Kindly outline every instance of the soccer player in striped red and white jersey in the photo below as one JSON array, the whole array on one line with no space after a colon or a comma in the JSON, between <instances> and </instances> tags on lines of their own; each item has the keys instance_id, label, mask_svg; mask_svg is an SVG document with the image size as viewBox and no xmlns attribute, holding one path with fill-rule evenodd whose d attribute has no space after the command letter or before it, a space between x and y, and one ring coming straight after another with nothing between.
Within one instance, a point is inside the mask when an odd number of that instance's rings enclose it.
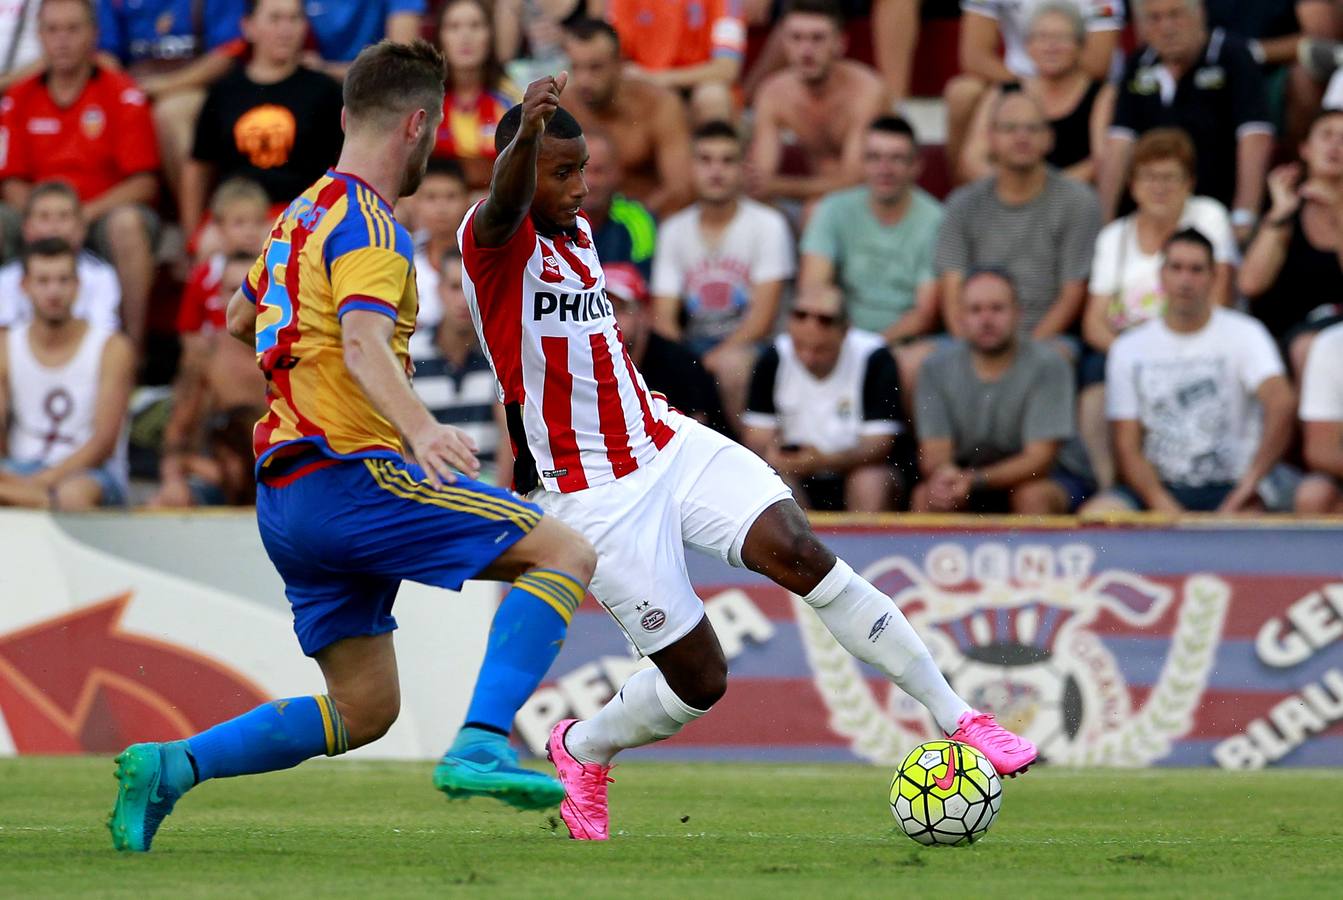
<instances>
[{"instance_id":1,"label":"soccer player in striped red and white jersey","mask_svg":"<svg viewBox=\"0 0 1343 900\"><path fill-rule=\"evenodd\" d=\"M971 708L953 691L896 605L822 545L779 476L752 452L674 410L648 388L627 355L608 299L589 224L581 214L587 153L580 126L559 104L567 74L533 81L522 102L502 117L495 136L499 152L489 196L470 211L458 234L464 260L464 286L481 340L497 376L517 456L515 483L539 507L585 534L599 552L591 590L655 667L640 671L590 720L561 720L551 733L548 749L567 794L560 811L573 838L603 840L609 836L606 782L616 752L667 738L708 710L726 691L727 661L688 577L684 555L687 545L767 576L808 602L840 643L924 704L945 732L984 751L1002 774L1016 774L1035 760L1035 747ZM494 671L484 666L476 690L488 690Z\"/></svg>"}]
</instances>

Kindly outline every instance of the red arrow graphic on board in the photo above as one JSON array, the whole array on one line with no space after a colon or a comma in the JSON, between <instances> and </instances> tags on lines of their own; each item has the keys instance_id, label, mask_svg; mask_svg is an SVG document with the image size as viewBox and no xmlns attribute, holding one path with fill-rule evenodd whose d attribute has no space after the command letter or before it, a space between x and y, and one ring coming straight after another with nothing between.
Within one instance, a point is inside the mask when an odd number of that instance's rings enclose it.
<instances>
[{"instance_id":1,"label":"red arrow graphic on board","mask_svg":"<svg viewBox=\"0 0 1343 900\"><path fill-rule=\"evenodd\" d=\"M19 753L110 752L137 740L161 740L182 738L266 701L266 695L245 676L217 661L182 646L121 630L120 620L131 595L126 593L0 637L0 707Z\"/></svg>"}]
</instances>

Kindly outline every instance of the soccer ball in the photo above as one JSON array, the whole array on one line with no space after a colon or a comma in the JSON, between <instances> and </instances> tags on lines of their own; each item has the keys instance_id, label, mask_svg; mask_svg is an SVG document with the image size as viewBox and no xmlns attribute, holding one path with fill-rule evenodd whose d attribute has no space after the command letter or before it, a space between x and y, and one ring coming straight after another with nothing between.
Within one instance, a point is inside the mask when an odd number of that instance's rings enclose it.
<instances>
[{"instance_id":1,"label":"soccer ball","mask_svg":"<svg viewBox=\"0 0 1343 900\"><path fill-rule=\"evenodd\" d=\"M1002 794L1000 779L992 764L981 752L968 745L947 740L936 740L919 745L907 755L895 773L890 789L889 800L892 812L904 832L915 841L927 845L953 846L972 843L988 831L1000 810Z\"/></svg>"}]
</instances>

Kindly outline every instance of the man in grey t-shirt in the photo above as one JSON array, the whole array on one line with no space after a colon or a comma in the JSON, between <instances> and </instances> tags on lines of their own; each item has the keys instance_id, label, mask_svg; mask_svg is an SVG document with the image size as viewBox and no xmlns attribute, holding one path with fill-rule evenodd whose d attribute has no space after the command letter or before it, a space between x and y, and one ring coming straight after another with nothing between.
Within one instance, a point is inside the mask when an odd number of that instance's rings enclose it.
<instances>
[{"instance_id":1,"label":"man in grey t-shirt","mask_svg":"<svg viewBox=\"0 0 1343 900\"><path fill-rule=\"evenodd\" d=\"M1064 513L1076 508L1090 490L1085 478L1075 473L1086 470L1064 450L1075 434L1075 389L1072 368L1052 346L1018 336L1021 311L1010 276L1000 271L982 270L969 275L963 287L962 309L965 338L945 347L925 363L917 387L915 410L922 481L913 492L912 507L915 512L1008 512L1039 515Z\"/></svg>"},{"instance_id":2,"label":"man in grey t-shirt","mask_svg":"<svg viewBox=\"0 0 1343 900\"><path fill-rule=\"evenodd\" d=\"M1090 187L1062 176L1044 163L1053 143L1052 129L1037 102L1023 92L1006 93L991 112L990 144L996 167L995 174L958 190L948 199L933 266L941 281L945 321L952 334L962 334L959 304L965 274L979 268L999 267L1012 274L1020 300L1022 333L1044 341L1068 333L1079 319L1083 308L1091 260L1101 223L1098 201Z\"/></svg>"}]
</instances>

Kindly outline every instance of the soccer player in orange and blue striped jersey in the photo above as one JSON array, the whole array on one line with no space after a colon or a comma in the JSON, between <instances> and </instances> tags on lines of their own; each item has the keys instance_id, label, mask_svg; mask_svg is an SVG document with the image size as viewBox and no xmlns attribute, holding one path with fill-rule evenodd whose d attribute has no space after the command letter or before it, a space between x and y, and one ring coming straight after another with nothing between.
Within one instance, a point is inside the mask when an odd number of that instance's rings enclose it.
<instances>
[{"instance_id":1,"label":"soccer player in orange and blue striped jersey","mask_svg":"<svg viewBox=\"0 0 1343 900\"><path fill-rule=\"evenodd\" d=\"M268 411L255 428L258 526L268 554L284 580L301 648L318 662L327 682L326 694L277 700L181 741L135 744L117 757L118 798L108 825L118 850L147 851L162 820L186 791L206 779L285 769L319 754L333 756L375 740L393 724L400 706L391 607L403 578L455 590L470 578L510 581L485 653L489 677L481 677L457 746L435 773L435 784L451 797L491 795L524 809L558 805L564 790L554 778L520 767L506 739L514 717L553 660L595 567L595 553L583 537L509 492L471 480L479 467L466 434L436 421L410 388L408 345L418 306L409 236L386 199L412 194L422 178L442 112L444 60L429 44L419 41L409 45L384 42L360 53L345 79L345 140L338 165L289 206L275 224L261 256L228 308L229 331L254 345L268 384Z\"/></svg>"}]
</instances>

